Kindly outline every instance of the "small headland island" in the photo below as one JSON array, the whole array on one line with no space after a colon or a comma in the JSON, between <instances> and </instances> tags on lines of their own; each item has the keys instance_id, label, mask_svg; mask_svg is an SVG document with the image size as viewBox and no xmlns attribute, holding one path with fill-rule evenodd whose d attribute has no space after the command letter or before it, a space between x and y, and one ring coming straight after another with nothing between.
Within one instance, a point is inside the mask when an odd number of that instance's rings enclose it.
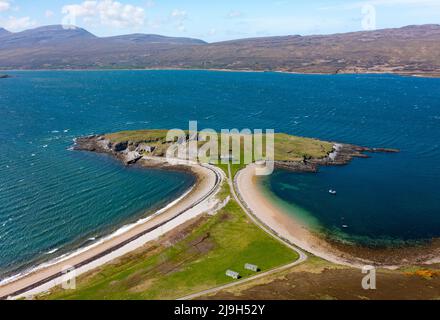
<instances>
[{"instance_id":1,"label":"small headland island","mask_svg":"<svg viewBox=\"0 0 440 320\"><path fill-rule=\"evenodd\" d=\"M300 137L280 133L275 135L275 167L288 169L295 172L317 172L320 166L341 165L346 165L355 158L369 158L368 153L375 153L379 152L390 153L396 153L400 150L385 148L370 148L347 144L322 141L316 139ZM167 141L166 136L168 131L164 130L138 130L134 131L125 131L116 133L83 137L75 139L74 150L85 151L110 154L120 160L127 165L131 165L137 163L140 159L164 158L168 149L174 142ZM196 137L199 147L207 143L198 137ZM181 143L187 143L191 136L187 134L187 140ZM243 143L244 136L239 137ZM219 163L221 157L219 150Z\"/></svg>"}]
</instances>

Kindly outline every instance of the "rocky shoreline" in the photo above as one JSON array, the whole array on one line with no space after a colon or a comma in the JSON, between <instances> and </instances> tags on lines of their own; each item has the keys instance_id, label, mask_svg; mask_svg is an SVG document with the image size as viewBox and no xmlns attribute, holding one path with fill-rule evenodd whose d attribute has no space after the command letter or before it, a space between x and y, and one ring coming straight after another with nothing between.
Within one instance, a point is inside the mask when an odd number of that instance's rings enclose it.
<instances>
[{"instance_id":1,"label":"rocky shoreline","mask_svg":"<svg viewBox=\"0 0 440 320\"><path fill-rule=\"evenodd\" d=\"M137 165L143 168L162 170L170 170L178 172L192 173L198 182L201 178L198 173L193 170L191 166L180 164L170 164L164 160L163 156L154 156L146 157L142 154L146 146L144 143L127 141L115 143L106 138L104 135L93 135L91 136L81 137L74 139L74 144L71 149L75 151L82 151L91 152L108 155L116 159L126 166L130 166Z\"/></svg>"},{"instance_id":2,"label":"rocky shoreline","mask_svg":"<svg viewBox=\"0 0 440 320\"><path fill-rule=\"evenodd\" d=\"M139 145L132 143L126 142L114 143L107 139L103 136L99 135L92 135L94 136L81 137L74 140L73 150L80 151L86 151L99 153L112 155L126 165L131 165L137 163L142 157L138 149Z\"/></svg>"},{"instance_id":3,"label":"rocky shoreline","mask_svg":"<svg viewBox=\"0 0 440 320\"><path fill-rule=\"evenodd\" d=\"M333 151L326 157L321 159L305 159L302 161L275 161L275 166L278 168L300 173L315 173L319 171L319 167L324 166L340 166L349 164L354 158L367 158L371 157L365 153L399 153L401 150L385 148L369 148L348 144L334 143Z\"/></svg>"}]
</instances>

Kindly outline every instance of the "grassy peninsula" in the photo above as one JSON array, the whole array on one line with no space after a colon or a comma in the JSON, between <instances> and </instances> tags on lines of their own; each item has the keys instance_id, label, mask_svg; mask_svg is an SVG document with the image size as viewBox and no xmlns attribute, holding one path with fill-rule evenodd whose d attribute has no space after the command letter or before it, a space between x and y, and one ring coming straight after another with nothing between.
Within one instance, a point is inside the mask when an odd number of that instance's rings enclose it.
<instances>
[{"instance_id":1,"label":"grassy peninsula","mask_svg":"<svg viewBox=\"0 0 440 320\"><path fill-rule=\"evenodd\" d=\"M57 288L37 298L50 300L79 299L91 300L98 299L175 299L237 281L225 276L225 270L230 269L238 271L243 279L250 278L256 274L244 269L244 263L253 263L259 266L262 272L273 270L291 263L299 259L298 253L262 230L245 212L233 196L231 185L225 181L217 198L226 205L214 215L206 213L173 230L162 237L127 255L79 277L76 290L68 291ZM308 254L309 259L297 266L266 275L260 279L219 291L214 297L225 297L232 298L236 293L250 299L254 288L260 287L282 291L282 296L287 299L290 295L300 298L344 298L338 290L330 292L319 286L336 277L343 279L345 272L350 272L351 279L357 281L358 270L327 262ZM307 170L314 166L347 163L353 156L363 156L363 151L395 151L362 148L350 145L345 145L282 134L277 134L275 138L275 162L283 167L287 166L294 170ZM102 141L109 146L106 152L117 153L121 150L138 150L139 146L151 146L150 152L143 151L143 155L154 157L163 157L170 144L166 139L167 130L140 130L114 133L86 138L81 142L83 150L101 152ZM379 272L390 275L386 280L385 286L391 286L395 279L406 282L405 270ZM300 274L308 277L316 273L318 281L310 286L296 288L296 283L304 282L301 277L293 276ZM243 168L244 164L226 165L217 165L229 175L229 165L232 177ZM264 292L256 296L263 298L274 298L269 292ZM422 294L431 298L435 295L429 290ZM415 279L419 282L432 281ZM414 266L415 270L424 270ZM290 293L294 287L295 294ZM314 295L310 296L312 287Z\"/></svg>"},{"instance_id":2,"label":"grassy peninsula","mask_svg":"<svg viewBox=\"0 0 440 320\"><path fill-rule=\"evenodd\" d=\"M333 149L333 143L322 141L315 139L294 136L282 133L277 133L275 136L275 160L280 161L301 161L305 158L322 158L327 156ZM104 138L115 144L127 142L130 145L138 145L141 143L145 143L155 148L151 155L156 156L164 156L167 149L171 143L166 141L168 130L136 130L134 131L126 131L109 134L104 135ZM200 146L207 142L198 141L199 146ZM265 135L263 135L263 143L265 140ZM243 135L240 140L243 142Z\"/></svg>"},{"instance_id":3,"label":"grassy peninsula","mask_svg":"<svg viewBox=\"0 0 440 320\"><path fill-rule=\"evenodd\" d=\"M222 190L218 196L220 201L228 201L227 205L213 216L206 214L175 230L161 239L98 269L82 276L78 280L78 289L73 291L65 291L59 288L54 289L49 295L41 295L40 299L173 299L235 281L225 276L225 270L230 269L238 271L243 278L254 276L253 272L244 269L244 263L254 263L264 272L293 262L299 258L297 253L262 230L249 219L236 201L232 198L229 184L224 183ZM325 157L331 152L333 147L331 143L312 139L296 137L278 133L275 139L276 159L302 162L304 158ZM151 150L145 154L156 157L164 156L170 143L166 142L166 130L139 130L107 134L99 138L111 144L114 148L122 144L133 151L142 144L148 144ZM233 173L239 170L242 164L232 165ZM227 173L227 165L219 165Z\"/></svg>"}]
</instances>

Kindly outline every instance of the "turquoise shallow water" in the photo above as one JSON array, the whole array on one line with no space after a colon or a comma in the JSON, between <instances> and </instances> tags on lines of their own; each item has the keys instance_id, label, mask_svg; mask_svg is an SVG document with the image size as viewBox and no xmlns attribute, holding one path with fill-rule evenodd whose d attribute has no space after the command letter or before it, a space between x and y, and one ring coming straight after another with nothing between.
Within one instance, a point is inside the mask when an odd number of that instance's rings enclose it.
<instances>
[{"instance_id":1,"label":"turquoise shallow water","mask_svg":"<svg viewBox=\"0 0 440 320\"><path fill-rule=\"evenodd\" d=\"M179 196L193 183L193 178L185 174L125 168L110 158L92 154L68 151L74 137L88 134L142 128L187 128L189 120L199 120L199 128L273 128L281 132L370 146L400 148L402 152L396 155L375 155L369 160L357 160L350 166L339 168L327 168L317 175L299 175L278 171L265 182L278 200L300 207L315 225L340 238L369 242L422 239L440 236L440 201L439 197L440 165L440 80L382 75L309 76L267 73L232 73L193 71L107 71L85 72L42 72L13 72L14 78L0 80L0 276L58 255L141 216L145 209L152 210ZM328 191L331 187L338 191L337 197L330 197Z\"/></svg>"}]
</instances>

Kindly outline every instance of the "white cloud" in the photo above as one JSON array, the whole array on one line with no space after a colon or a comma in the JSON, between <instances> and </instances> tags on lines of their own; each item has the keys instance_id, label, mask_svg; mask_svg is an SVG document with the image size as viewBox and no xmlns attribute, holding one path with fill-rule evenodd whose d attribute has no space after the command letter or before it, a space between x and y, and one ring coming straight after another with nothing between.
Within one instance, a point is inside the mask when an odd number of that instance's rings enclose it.
<instances>
[{"instance_id":1,"label":"white cloud","mask_svg":"<svg viewBox=\"0 0 440 320\"><path fill-rule=\"evenodd\" d=\"M185 32L186 30L185 21L186 21L188 17L188 13L185 10L175 9L171 12L171 17L174 21L175 26L177 30L181 32Z\"/></svg>"},{"instance_id":2,"label":"white cloud","mask_svg":"<svg viewBox=\"0 0 440 320\"><path fill-rule=\"evenodd\" d=\"M237 11L233 10L235 11L230 11L228 14L228 18L238 18L242 16L243 15L242 12L238 11Z\"/></svg>"},{"instance_id":3,"label":"white cloud","mask_svg":"<svg viewBox=\"0 0 440 320\"><path fill-rule=\"evenodd\" d=\"M80 4L75 4L67 5L62 8L62 13L69 17L71 22L79 18L88 23L99 23L103 25L117 27L139 27L145 24L145 11L143 8L129 4L124 4L120 2L112 0L101 0L97 1L85 1Z\"/></svg>"},{"instance_id":4,"label":"white cloud","mask_svg":"<svg viewBox=\"0 0 440 320\"><path fill-rule=\"evenodd\" d=\"M0 0L0 12L3 12L9 10L11 7L10 3L9 2L9 1L4 0Z\"/></svg>"},{"instance_id":5,"label":"white cloud","mask_svg":"<svg viewBox=\"0 0 440 320\"><path fill-rule=\"evenodd\" d=\"M147 8L150 8L155 6L156 4L154 0L147 0L146 5Z\"/></svg>"},{"instance_id":6,"label":"white cloud","mask_svg":"<svg viewBox=\"0 0 440 320\"><path fill-rule=\"evenodd\" d=\"M8 30L13 31L21 31L28 28L35 26L36 22L29 17L28 16L24 17L17 17L12 15L7 17L2 15L0 18L0 26ZM20 11L18 6L12 7L11 0L0 0L0 12L8 12Z\"/></svg>"},{"instance_id":7,"label":"white cloud","mask_svg":"<svg viewBox=\"0 0 440 320\"><path fill-rule=\"evenodd\" d=\"M172 17L178 19L186 19L188 15L186 11L185 10L175 9L174 9L171 14Z\"/></svg>"},{"instance_id":8,"label":"white cloud","mask_svg":"<svg viewBox=\"0 0 440 320\"><path fill-rule=\"evenodd\" d=\"M12 31L20 31L26 29L27 29L36 25L36 22L29 17L17 17L11 16L5 19L0 19L0 25L1 25L6 29Z\"/></svg>"},{"instance_id":9,"label":"white cloud","mask_svg":"<svg viewBox=\"0 0 440 320\"><path fill-rule=\"evenodd\" d=\"M368 1L362 2L362 4L381 5L392 5L390 6L399 5L419 5L417 6L424 5L434 5L439 6L440 4L438 0L370 0L372 1Z\"/></svg>"},{"instance_id":10,"label":"white cloud","mask_svg":"<svg viewBox=\"0 0 440 320\"><path fill-rule=\"evenodd\" d=\"M380 7L381 6L385 7L402 6L415 6L422 7L420 6L433 7L440 7L440 0L368 0L366 1L355 1L351 3L347 4L334 5L326 6L319 8L322 10L329 10L336 9L351 10L361 8L367 5L371 5Z\"/></svg>"},{"instance_id":11,"label":"white cloud","mask_svg":"<svg viewBox=\"0 0 440 320\"><path fill-rule=\"evenodd\" d=\"M46 10L45 13L45 17L48 18L49 18L54 16L54 12L50 10Z\"/></svg>"}]
</instances>

